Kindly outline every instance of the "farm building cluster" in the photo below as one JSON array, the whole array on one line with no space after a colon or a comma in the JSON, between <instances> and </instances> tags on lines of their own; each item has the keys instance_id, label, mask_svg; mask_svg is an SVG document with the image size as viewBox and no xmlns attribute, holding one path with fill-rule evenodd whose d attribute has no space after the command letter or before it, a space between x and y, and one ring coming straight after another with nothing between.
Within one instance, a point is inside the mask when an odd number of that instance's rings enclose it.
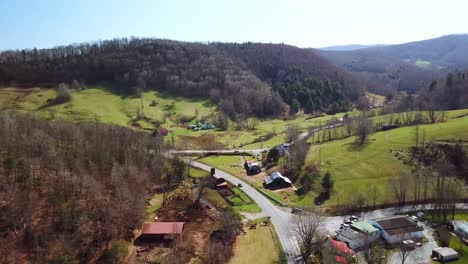
<instances>
[{"instance_id":1,"label":"farm building cluster","mask_svg":"<svg viewBox=\"0 0 468 264\"><path fill-rule=\"evenodd\" d=\"M352 217L344 222L336 233L337 240L344 242L353 250L359 250L364 248L368 245L379 239L383 239L384 242L389 245L398 245L406 241L414 241L416 244L422 241L423 235L423 228L418 223L416 219L412 217L404 215L395 215L395 216L373 219L366 221L361 221L356 217Z\"/></svg>"},{"instance_id":2,"label":"farm building cluster","mask_svg":"<svg viewBox=\"0 0 468 264\"><path fill-rule=\"evenodd\" d=\"M358 217L352 216L344 221L341 225L334 238L338 241L344 243L348 248L354 252L365 250L374 243L379 240L389 246L394 247L399 247L405 250L413 250L417 247L422 246L424 228L419 224L419 220L425 216L421 211L417 216L401 215L397 215L363 221L359 221ZM432 249L431 257L435 260L443 263L449 261L458 259L458 253L454 249L446 247L437 247ZM463 221L452 221L454 233L462 239L466 240L468 237L468 224ZM337 258L338 263L350 263L348 262L339 262Z\"/></svg>"}]
</instances>

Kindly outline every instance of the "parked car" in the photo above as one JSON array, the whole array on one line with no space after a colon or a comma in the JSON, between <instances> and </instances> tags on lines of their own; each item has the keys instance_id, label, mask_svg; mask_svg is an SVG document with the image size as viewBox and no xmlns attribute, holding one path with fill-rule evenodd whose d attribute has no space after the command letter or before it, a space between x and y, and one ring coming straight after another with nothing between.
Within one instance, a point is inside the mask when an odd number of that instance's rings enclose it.
<instances>
[{"instance_id":1,"label":"parked car","mask_svg":"<svg viewBox=\"0 0 468 264\"><path fill-rule=\"evenodd\" d=\"M350 224L347 224L343 223L342 225L341 223L340 229L344 229L350 226L348 225Z\"/></svg>"},{"instance_id":2,"label":"parked car","mask_svg":"<svg viewBox=\"0 0 468 264\"><path fill-rule=\"evenodd\" d=\"M344 222L344 224L350 225L351 223L352 225L352 221L350 219L346 219Z\"/></svg>"},{"instance_id":3,"label":"parked car","mask_svg":"<svg viewBox=\"0 0 468 264\"><path fill-rule=\"evenodd\" d=\"M410 248L414 248L416 245L414 241L412 240L405 240L402 242L404 246Z\"/></svg>"},{"instance_id":4,"label":"parked car","mask_svg":"<svg viewBox=\"0 0 468 264\"><path fill-rule=\"evenodd\" d=\"M239 188L243 186L240 182L237 186L238 188L239 186Z\"/></svg>"},{"instance_id":5,"label":"parked car","mask_svg":"<svg viewBox=\"0 0 468 264\"><path fill-rule=\"evenodd\" d=\"M350 220L355 222L359 220L357 216L352 215L350 218Z\"/></svg>"},{"instance_id":6,"label":"parked car","mask_svg":"<svg viewBox=\"0 0 468 264\"><path fill-rule=\"evenodd\" d=\"M418 217L413 215L410 217L416 222L418 222Z\"/></svg>"},{"instance_id":7,"label":"parked car","mask_svg":"<svg viewBox=\"0 0 468 264\"><path fill-rule=\"evenodd\" d=\"M295 214L300 213L301 213L304 211L300 208L292 208L291 212Z\"/></svg>"}]
</instances>

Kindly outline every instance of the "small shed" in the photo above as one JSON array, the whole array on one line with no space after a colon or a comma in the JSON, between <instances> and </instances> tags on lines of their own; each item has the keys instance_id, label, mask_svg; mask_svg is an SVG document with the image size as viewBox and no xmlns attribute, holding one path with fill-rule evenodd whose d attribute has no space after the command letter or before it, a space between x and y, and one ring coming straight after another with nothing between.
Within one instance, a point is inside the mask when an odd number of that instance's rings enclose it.
<instances>
[{"instance_id":1,"label":"small shed","mask_svg":"<svg viewBox=\"0 0 468 264\"><path fill-rule=\"evenodd\" d=\"M286 187L291 187L292 185L292 183L290 179L282 175L282 174L278 172L274 172L264 180L264 186L268 188L277 187L285 188Z\"/></svg>"},{"instance_id":2,"label":"small shed","mask_svg":"<svg viewBox=\"0 0 468 264\"><path fill-rule=\"evenodd\" d=\"M432 256L435 260L436 259L441 262L452 261L458 259L458 252L451 248L445 247L437 247L439 248L434 248L432 251Z\"/></svg>"},{"instance_id":3,"label":"small shed","mask_svg":"<svg viewBox=\"0 0 468 264\"><path fill-rule=\"evenodd\" d=\"M216 189L224 189L228 188L228 184L224 178L217 178L216 181Z\"/></svg>"},{"instance_id":4,"label":"small shed","mask_svg":"<svg viewBox=\"0 0 468 264\"><path fill-rule=\"evenodd\" d=\"M245 162L244 166L248 175L253 175L257 174L261 172L261 168L259 164L260 163L258 163L254 161L246 161L246 164Z\"/></svg>"}]
</instances>

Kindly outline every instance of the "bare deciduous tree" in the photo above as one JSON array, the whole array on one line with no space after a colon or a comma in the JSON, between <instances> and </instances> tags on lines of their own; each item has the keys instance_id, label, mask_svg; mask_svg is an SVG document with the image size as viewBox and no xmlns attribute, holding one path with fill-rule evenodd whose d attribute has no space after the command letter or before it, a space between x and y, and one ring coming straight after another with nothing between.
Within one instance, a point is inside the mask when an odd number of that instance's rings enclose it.
<instances>
[{"instance_id":1,"label":"bare deciduous tree","mask_svg":"<svg viewBox=\"0 0 468 264\"><path fill-rule=\"evenodd\" d=\"M372 133L372 123L367 117L364 113L359 115L355 122L357 122L355 126L357 139L356 142L359 146L360 145L364 144L367 140L368 136Z\"/></svg>"},{"instance_id":2,"label":"bare deciduous tree","mask_svg":"<svg viewBox=\"0 0 468 264\"><path fill-rule=\"evenodd\" d=\"M311 212L305 212L296 216L294 220L294 224L293 231L296 233L302 248L301 255L302 261L306 264L312 253L314 241L319 238L320 234L319 228L323 221L323 217L315 211Z\"/></svg>"},{"instance_id":3,"label":"bare deciduous tree","mask_svg":"<svg viewBox=\"0 0 468 264\"><path fill-rule=\"evenodd\" d=\"M394 198L398 203L399 206L403 206L406 203L408 190L407 180L404 175L400 175L399 177L393 178L389 180L389 186Z\"/></svg>"},{"instance_id":4,"label":"bare deciduous tree","mask_svg":"<svg viewBox=\"0 0 468 264\"><path fill-rule=\"evenodd\" d=\"M286 130L286 141L288 142L292 142L296 140L300 134L300 130L299 126L295 125L289 125Z\"/></svg>"},{"instance_id":5,"label":"bare deciduous tree","mask_svg":"<svg viewBox=\"0 0 468 264\"><path fill-rule=\"evenodd\" d=\"M401 264L405 264L405 263L407 259L410 255L414 248L413 246L409 246L402 244L399 247L398 255L399 254L401 260Z\"/></svg>"}]
</instances>

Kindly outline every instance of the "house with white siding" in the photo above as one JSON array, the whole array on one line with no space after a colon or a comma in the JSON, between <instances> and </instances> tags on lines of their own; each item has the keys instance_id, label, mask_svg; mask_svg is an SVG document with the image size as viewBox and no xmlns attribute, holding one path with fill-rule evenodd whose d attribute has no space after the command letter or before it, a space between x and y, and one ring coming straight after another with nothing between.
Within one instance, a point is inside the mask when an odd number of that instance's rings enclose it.
<instances>
[{"instance_id":1,"label":"house with white siding","mask_svg":"<svg viewBox=\"0 0 468 264\"><path fill-rule=\"evenodd\" d=\"M375 227L367 222L353 222L350 227L344 229L337 232L337 238L338 240L346 243L353 250L361 248L366 245L378 239L380 235L380 230Z\"/></svg>"},{"instance_id":2,"label":"house with white siding","mask_svg":"<svg viewBox=\"0 0 468 264\"><path fill-rule=\"evenodd\" d=\"M423 228L417 224L418 223L408 216L398 215L399 216L394 216L370 220L370 223L375 227L380 230L380 233L387 243L392 244L396 244L409 239L418 241L422 240L423 234Z\"/></svg>"}]
</instances>

